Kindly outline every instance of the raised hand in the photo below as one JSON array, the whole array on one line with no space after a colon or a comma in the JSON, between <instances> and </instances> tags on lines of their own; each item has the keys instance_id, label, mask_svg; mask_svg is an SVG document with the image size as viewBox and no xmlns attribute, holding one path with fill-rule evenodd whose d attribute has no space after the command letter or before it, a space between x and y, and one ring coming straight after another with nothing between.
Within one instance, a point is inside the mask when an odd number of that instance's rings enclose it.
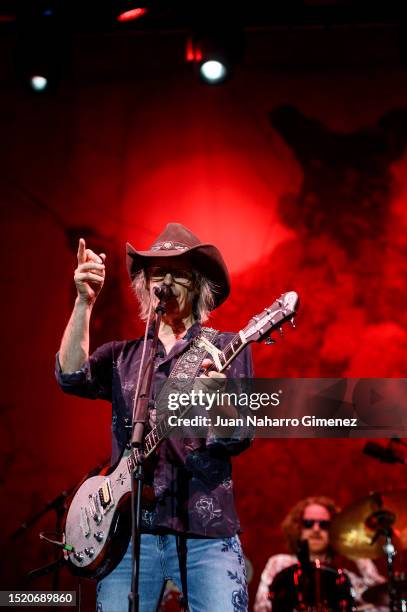
<instances>
[{"instance_id":1,"label":"raised hand","mask_svg":"<svg viewBox=\"0 0 407 612\"><path fill-rule=\"evenodd\" d=\"M86 248L85 240L80 237L77 255L78 265L75 271L74 276L75 283L80 301L92 304L95 302L103 286L105 277L105 264L106 256L103 252L98 255L91 250Z\"/></svg>"}]
</instances>

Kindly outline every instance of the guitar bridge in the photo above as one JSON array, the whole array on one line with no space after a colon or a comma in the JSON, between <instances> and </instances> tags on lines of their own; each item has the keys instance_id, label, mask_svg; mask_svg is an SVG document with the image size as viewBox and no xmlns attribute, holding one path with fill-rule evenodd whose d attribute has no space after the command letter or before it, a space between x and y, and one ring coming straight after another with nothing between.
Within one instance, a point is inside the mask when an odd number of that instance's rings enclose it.
<instances>
[{"instance_id":1,"label":"guitar bridge","mask_svg":"<svg viewBox=\"0 0 407 612\"><path fill-rule=\"evenodd\" d=\"M103 516L102 515L102 510L100 502L98 493L94 494L90 494L88 498L89 502L90 512L93 519L96 523L96 524L100 524L102 520Z\"/></svg>"},{"instance_id":2,"label":"guitar bridge","mask_svg":"<svg viewBox=\"0 0 407 612\"><path fill-rule=\"evenodd\" d=\"M87 508L82 506L80 512L80 524L83 534L86 538L90 536L90 523L89 514Z\"/></svg>"}]
</instances>

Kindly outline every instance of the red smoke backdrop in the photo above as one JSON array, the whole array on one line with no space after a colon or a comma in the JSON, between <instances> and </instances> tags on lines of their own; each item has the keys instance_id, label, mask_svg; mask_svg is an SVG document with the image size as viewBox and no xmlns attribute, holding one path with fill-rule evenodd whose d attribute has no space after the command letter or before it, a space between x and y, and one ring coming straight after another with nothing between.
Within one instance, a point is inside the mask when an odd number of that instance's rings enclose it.
<instances>
[{"instance_id":1,"label":"red smoke backdrop","mask_svg":"<svg viewBox=\"0 0 407 612\"><path fill-rule=\"evenodd\" d=\"M90 248L107 253L107 280L93 317L92 343L137 336L141 330L125 270L124 245L127 239L136 247L146 248L169 221L179 221L223 252L232 276L232 297L213 315L212 326L235 331L282 292L293 289L300 294L302 306L296 330L287 330L286 336L273 347L253 346L257 376L312 377L406 377L407 177L407 84L403 70L380 65L369 71L359 64L284 69L263 64L240 70L235 79L216 89L200 85L182 64L169 61L165 38L159 45L161 62L153 62L153 72L114 77L96 47L80 49L84 62L54 97L34 98L3 84L0 98L2 234L2 362L1 527L5 564L3 575L4 588L15 585L24 572L52 560L52 550L38 539L39 529L53 530L52 512L12 544L8 537L19 525L110 453L110 405L62 395L53 378L54 357L74 300L73 277L77 239L82 235ZM246 555L253 565L252 595L268 555L285 550L278 525L292 504L308 494L327 494L343 506L373 490L405 486L405 467L381 465L362 454L364 440L261 440L235 461L234 477ZM61 585L73 584L64 572ZM140 58L146 42L138 41ZM34 585L49 586L49 578Z\"/></svg>"}]
</instances>

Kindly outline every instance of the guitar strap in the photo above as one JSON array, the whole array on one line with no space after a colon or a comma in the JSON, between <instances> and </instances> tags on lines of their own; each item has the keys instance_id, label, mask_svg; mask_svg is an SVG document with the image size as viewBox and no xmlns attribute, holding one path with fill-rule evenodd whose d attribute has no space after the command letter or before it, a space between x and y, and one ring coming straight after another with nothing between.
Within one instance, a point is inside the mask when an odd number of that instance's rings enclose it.
<instances>
[{"instance_id":1,"label":"guitar strap","mask_svg":"<svg viewBox=\"0 0 407 612\"><path fill-rule=\"evenodd\" d=\"M176 381L178 387L187 387L191 386L199 371L203 361L207 354L207 349L200 345L200 340L203 336L207 340L212 343L217 336L219 331L209 327L202 327L201 331L191 344L188 350L182 353L178 358L168 377L156 399L154 404L159 405L159 403L173 387L173 382Z\"/></svg>"},{"instance_id":2,"label":"guitar strap","mask_svg":"<svg viewBox=\"0 0 407 612\"><path fill-rule=\"evenodd\" d=\"M166 381L154 401L154 406L159 406L162 400L166 406L165 399L174 387L174 383L176 380L177 388L183 391L188 391L197 375L201 366L202 362L208 353L207 349L200 344L200 339L204 338L212 344L219 333L219 331L209 327L202 327L200 332L197 337L193 340L189 349L182 353L178 358ZM129 436L131 429L130 418L124 417L124 423Z\"/></svg>"},{"instance_id":3,"label":"guitar strap","mask_svg":"<svg viewBox=\"0 0 407 612\"><path fill-rule=\"evenodd\" d=\"M199 340L203 337L212 343L218 334L219 332L212 328L206 327L202 327L199 335L194 340L188 350L181 354L174 366L168 378L175 378L180 381L187 379L194 379L198 373L204 358L207 353L207 349L199 344Z\"/></svg>"}]
</instances>

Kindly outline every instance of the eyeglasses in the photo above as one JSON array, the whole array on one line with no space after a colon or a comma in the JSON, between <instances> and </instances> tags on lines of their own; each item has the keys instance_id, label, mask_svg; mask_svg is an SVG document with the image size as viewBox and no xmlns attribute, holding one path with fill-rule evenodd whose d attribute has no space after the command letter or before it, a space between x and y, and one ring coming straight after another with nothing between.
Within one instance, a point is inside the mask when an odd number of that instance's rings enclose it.
<instances>
[{"instance_id":1,"label":"eyeglasses","mask_svg":"<svg viewBox=\"0 0 407 612\"><path fill-rule=\"evenodd\" d=\"M174 281L180 284L187 284L192 282L195 277L193 272L191 271L179 269L171 269L156 267L147 269L147 278L153 282L159 282L163 280L167 274L171 275Z\"/></svg>"},{"instance_id":2,"label":"eyeglasses","mask_svg":"<svg viewBox=\"0 0 407 612\"><path fill-rule=\"evenodd\" d=\"M305 529L309 529L313 528L316 523L318 524L320 529L324 530L328 530L331 524L331 520L306 519L302 519L302 524Z\"/></svg>"}]
</instances>

